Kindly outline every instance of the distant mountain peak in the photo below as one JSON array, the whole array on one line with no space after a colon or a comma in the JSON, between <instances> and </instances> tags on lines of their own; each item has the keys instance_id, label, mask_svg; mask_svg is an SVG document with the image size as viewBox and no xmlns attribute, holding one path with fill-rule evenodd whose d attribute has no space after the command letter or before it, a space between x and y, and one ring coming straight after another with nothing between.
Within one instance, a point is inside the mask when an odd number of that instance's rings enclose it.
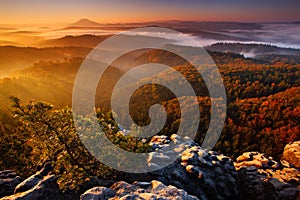
<instances>
[{"instance_id":1,"label":"distant mountain peak","mask_svg":"<svg viewBox=\"0 0 300 200\"><path fill-rule=\"evenodd\" d=\"M85 18L84 18L82 19L81 19L76 22L72 24L71 23L71 27L96 27L102 25L98 23Z\"/></svg>"}]
</instances>

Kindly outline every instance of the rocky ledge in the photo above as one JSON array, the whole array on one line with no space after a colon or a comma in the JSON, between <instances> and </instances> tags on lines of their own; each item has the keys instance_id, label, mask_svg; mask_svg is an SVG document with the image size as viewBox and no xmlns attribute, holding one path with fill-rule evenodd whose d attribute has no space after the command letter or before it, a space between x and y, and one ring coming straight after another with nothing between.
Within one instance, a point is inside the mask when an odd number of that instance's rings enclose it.
<instances>
[{"instance_id":1,"label":"rocky ledge","mask_svg":"<svg viewBox=\"0 0 300 200\"><path fill-rule=\"evenodd\" d=\"M141 200L154 199L198 199L202 200L211 199L246 199L275 200L280 199L295 200L300 199L300 173L298 164L299 160L299 142L294 142L286 147L281 161L276 161L257 152L247 152L237 158L235 162L228 157L213 151L207 151L202 149L188 138L183 138L173 134L170 138L163 136L154 136L151 142L153 149L159 150L173 142L178 145L174 148L182 150L181 156L169 166L157 171L140 175L134 174L124 175L124 181L114 182L108 185L103 185L103 180L98 180L96 186L92 186L85 192L76 196L83 200L109 199L113 200L118 199L137 199ZM66 196L60 191L56 181L56 177L50 173L52 169L50 165L45 165L43 169L30 177L23 181L17 174L11 171L4 171L0 172L0 196L1 200L17 200L66 199ZM149 164L159 165L159 163L153 163L152 158L157 158L161 157L161 161L168 159L168 151L164 156L158 151L154 151L149 158Z\"/></svg>"},{"instance_id":2,"label":"rocky ledge","mask_svg":"<svg viewBox=\"0 0 300 200\"><path fill-rule=\"evenodd\" d=\"M300 171L287 162L283 160L279 163L273 160L271 157L267 158L264 155L257 152L247 152L236 159L238 160L234 163L238 171L238 175L237 179L240 190L240 196L245 197L245 199L256 199L265 200L274 199L279 200L283 199L288 200L294 200L300 198L299 194L300 188Z\"/></svg>"},{"instance_id":3,"label":"rocky ledge","mask_svg":"<svg viewBox=\"0 0 300 200\"><path fill-rule=\"evenodd\" d=\"M184 199L189 200L198 200L198 198L194 196L189 195L186 191L177 188L173 186L167 186L160 182L155 180L149 182L134 182L133 184L129 184L123 181L115 183L109 188L103 187L95 187L85 192L80 198L81 200L102 199L118 199L123 200L140 199L138 200L147 199L173 200L180 200Z\"/></svg>"}]
</instances>

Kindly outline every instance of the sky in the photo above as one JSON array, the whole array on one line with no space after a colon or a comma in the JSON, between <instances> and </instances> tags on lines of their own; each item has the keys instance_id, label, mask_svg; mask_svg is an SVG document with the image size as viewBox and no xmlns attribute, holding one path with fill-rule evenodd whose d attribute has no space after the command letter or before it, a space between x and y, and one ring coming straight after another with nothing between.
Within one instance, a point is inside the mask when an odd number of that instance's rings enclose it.
<instances>
[{"instance_id":1,"label":"sky","mask_svg":"<svg viewBox=\"0 0 300 200\"><path fill-rule=\"evenodd\" d=\"M207 0L116 0L31 0L0 0L0 24L26 24L35 23L39 24L56 23L71 23L83 18L87 18L102 23L114 23L137 22L168 20L186 20L209 21L230 21L253 22L267 22L300 21L300 0Z\"/></svg>"}]
</instances>

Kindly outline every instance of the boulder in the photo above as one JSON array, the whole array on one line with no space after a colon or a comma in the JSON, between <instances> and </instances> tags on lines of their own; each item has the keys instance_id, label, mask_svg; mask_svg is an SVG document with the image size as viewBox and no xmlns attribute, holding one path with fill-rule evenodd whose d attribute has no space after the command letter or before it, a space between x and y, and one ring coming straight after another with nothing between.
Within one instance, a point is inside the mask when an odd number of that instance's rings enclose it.
<instances>
[{"instance_id":1,"label":"boulder","mask_svg":"<svg viewBox=\"0 0 300 200\"><path fill-rule=\"evenodd\" d=\"M157 156L161 156L163 158L156 163L152 162L151 157L148 162L151 164L160 165L168 155L173 155L174 152L182 152L178 159L167 167L157 171L148 173L145 177L150 176L167 185L171 185L184 190L188 193L196 196L200 199L238 199L238 194L237 181L236 179L237 173L232 161L230 158L216 152L204 150L187 137L183 138L177 135L173 135L168 139L164 136L155 136L154 140L151 141L153 146L157 149L162 149L171 142L176 143L175 148L171 153L167 152L163 152L163 157L159 151ZM156 155L156 152L151 153ZM155 155L151 156L155 158Z\"/></svg>"},{"instance_id":2,"label":"boulder","mask_svg":"<svg viewBox=\"0 0 300 200\"><path fill-rule=\"evenodd\" d=\"M282 160L280 164L271 157L266 158L263 154L256 152L247 152L237 158L234 164L238 172L238 184L240 192L241 199L255 199L270 200L289 199L291 200L300 199L300 173L299 169L293 167L297 167L297 162L299 162L299 146L299 142L295 142L286 146L283 153Z\"/></svg>"},{"instance_id":3,"label":"boulder","mask_svg":"<svg viewBox=\"0 0 300 200\"><path fill-rule=\"evenodd\" d=\"M241 168L238 172L238 182L240 195L241 199L251 200L255 199L260 200L266 200L267 198L267 194L265 193L264 182L264 176L260 174L257 172L257 168L253 166L249 167L247 167Z\"/></svg>"},{"instance_id":4,"label":"boulder","mask_svg":"<svg viewBox=\"0 0 300 200\"><path fill-rule=\"evenodd\" d=\"M274 158L270 157L265 157L264 154L262 154L258 152L248 152L244 153L236 159L236 161L234 164L235 168L238 170L243 167L254 166L259 169L279 169L280 165L279 163L272 159Z\"/></svg>"},{"instance_id":5,"label":"boulder","mask_svg":"<svg viewBox=\"0 0 300 200\"><path fill-rule=\"evenodd\" d=\"M4 171L0 171L0 198L5 196L12 195L14 192L15 188L22 180L22 178L16 174L16 173L11 170L6 170Z\"/></svg>"},{"instance_id":6,"label":"boulder","mask_svg":"<svg viewBox=\"0 0 300 200\"><path fill-rule=\"evenodd\" d=\"M281 159L286 161L291 164L296 168L300 169L300 141L296 141L294 142L289 144L285 146L283 154Z\"/></svg>"},{"instance_id":7,"label":"boulder","mask_svg":"<svg viewBox=\"0 0 300 200\"><path fill-rule=\"evenodd\" d=\"M46 175L48 176L44 176L42 180L41 180L34 186L30 189L26 191L22 192L10 196L6 196L0 200L54 200L52 199L58 200L62 199L62 195L60 191L54 175Z\"/></svg>"},{"instance_id":8,"label":"boulder","mask_svg":"<svg viewBox=\"0 0 300 200\"><path fill-rule=\"evenodd\" d=\"M234 164L238 172L238 184L241 198L245 199L278 200L280 199L295 200L300 197L299 195L300 189L299 190L300 180L300 174L299 170L294 168L290 165L285 162L281 162L280 164L272 159L271 157L267 158L264 155L257 152L247 152L240 156L239 156Z\"/></svg>"},{"instance_id":9,"label":"boulder","mask_svg":"<svg viewBox=\"0 0 300 200\"><path fill-rule=\"evenodd\" d=\"M184 190L177 188L173 186L167 186L160 182L155 180L149 182L135 182L132 184L122 181L113 184L110 188L102 187L96 187L89 190L84 193L80 198L82 200L103 200L108 199L133 200L153 199L168 200L197 200L198 198L187 194Z\"/></svg>"},{"instance_id":10,"label":"boulder","mask_svg":"<svg viewBox=\"0 0 300 200\"><path fill-rule=\"evenodd\" d=\"M274 170L258 170L262 173L265 173L268 177L272 178L276 178L277 179L281 182L289 183L290 184L294 185L298 187L300 187L300 171L294 168L282 168L284 169Z\"/></svg>"},{"instance_id":11,"label":"boulder","mask_svg":"<svg viewBox=\"0 0 300 200\"><path fill-rule=\"evenodd\" d=\"M101 200L108 199L115 196L116 194L117 193L113 190L109 188L103 187L95 187L93 188L88 190L83 194L81 195L80 199L85 200Z\"/></svg>"},{"instance_id":12,"label":"boulder","mask_svg":"<svg viewBox=\"0 0 300 200\"><path fill-rule=\"evenodd\" d=\"M62 194L59 189L59 187L56 181L56 177L54 175L50 175L50 173L52 169L52 167L50 163L48 163L39 171L35 174L26 179L22 182L17 185L14 191L15 194L8 196L2 198L1 200L48 200L57 199L57 200L61 199L62 195Z\"/></svg>"},{"instance_id":13,"label":"boulder","mask_svg":"<svg viewBox=\"0 0 300 200\"><path fill-rule=\"evenodd\" d=\"M99 186L109 187L114 183L117 181L109 180L101 180L96 177L96 176L92 176L90 177L83 182L82 184L78 185L79 190L77 191L80 195L81 194L88 190L89 189Z\"/></svg>"},{"instance_id":14,"label":"boulder","mask_svg":"<svg viewBox=\"0 0 300 200\"><path fill-rule=\"evenodd\" d=\"M35 174L26 179L16 187L14 192L15 194L21 192L23 192L29 190L38 184L43 178L45 176L51 171L52 167L50 163L48 163L39 171Z\"/></svg>"},{"instance_id":15,"label":"boulder","mask_svg":"<svg viewBox=\"0 0 300 200\"><path fill-rule=\"evenodd\" d=\"M240 191L240 195L242 199L249 200L255 199L264 200L279 200L283 199L288 200L295 200L300 197L299 194L300 194L299 183L300 175L298 170L294 169L273 170L271 169L263 170L265 169L257 169L254 165L249 167L245 167L241 168L238 172L238 183Z\"/></svg>"}]
</instances>

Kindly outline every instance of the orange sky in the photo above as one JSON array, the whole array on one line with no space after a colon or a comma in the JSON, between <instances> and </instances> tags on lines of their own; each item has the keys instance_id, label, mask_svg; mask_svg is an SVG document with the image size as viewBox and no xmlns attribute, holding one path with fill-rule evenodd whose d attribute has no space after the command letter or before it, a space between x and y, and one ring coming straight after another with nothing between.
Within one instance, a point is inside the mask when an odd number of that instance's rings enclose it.
<instances>
[{"instance_id":1,"label":"orange sky","mask_svg":"<svg viewBox=\"0 0 300 200\"><path fill-rule=\"evenodd\" d=\"M238 0L174 0L153 0L149 1L141 0L69 0L62 1L54 0L50 1L40 0L0 0L1 5L0 10L0 24L19 24L36 23L40 24L55 23L71 23L81 18L87 18L102 23L112 23L135 22L145 21L168 20L193 20L216 21L296 21L300 20L300 5L298 0L254 0L250 1Z\"/></svg>"}]
</instances>

